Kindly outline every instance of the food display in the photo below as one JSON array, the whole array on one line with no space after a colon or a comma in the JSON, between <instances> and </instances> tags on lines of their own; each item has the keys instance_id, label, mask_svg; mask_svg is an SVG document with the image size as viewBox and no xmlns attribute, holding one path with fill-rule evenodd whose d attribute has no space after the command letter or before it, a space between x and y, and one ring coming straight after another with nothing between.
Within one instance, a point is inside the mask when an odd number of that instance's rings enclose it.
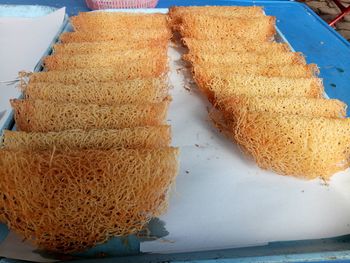
<instances>
[{"instance_id":1,"label":"food display","mask_svg":"<svg viewBox=\"0 0 350 263\"><path fill-rule=\"evenodd\" d=\"M17 131L4 131L0 153L0 218L13 231L32 242L41 249L51 252L68 253L82 251L108 240L112 237L135 234L144 229L152 218L161 215L167 208L169 192L177 174L178 166L178 149L171 146L171 128L166 122L168 106L171 100L167 78L167 50L171 35L166 15L160 14L103 13L83 13L70 19L75 32L63 33L58 44L54 46L53 53L43 59L44 71L29 74L27 81L22 81L20 87L23 92L23 99L11 99ZM129 31L127 35L119 30L120 24Z\"/></svg>"},{"instance_id":2,"label":"food display","mask_svg":"<svg viewBox=\"0 0 350 263\"><path fill-rule=\"evenodd\" d=\"M280 174L312 179L318 177L327 179L335 173L348 167L350 150L348 139L350 120L345 117L346 105L338 100L329 100L324 97L324 88L316 65L307 63L302 53L292 52L284 43L278 43L273 40L275 33L275 18L264 15L262 8L258 7L181 7L174 7L169 10L174 30L178 31L189 52L182 57L191 65L193 77L198 87L214 106L209 115L217 127L234 142L238 143L243 152L254 159L261 168L272 170Z\"/></svg>"},{"instance_id":3,"label":"food display","mask_svg":"<svg viewBox=\"0 0 350 263\"><path fill-rule=\"evenodd\" d=\"M81 13L69 20L74 32L62 33L51 54L43 58L43 71L25 74L20 84L23 97L11 99L16 129L3 131L0 152L0 221L42 250L67 254L84 251L115 237L125 236L145 231L151 219L163 215L167 208L169 195L179 169L179 149L171 145L172 135L167 114L172 100L169 90L171 83L170 65L186 65L185 74L179 68L175 69L185 80L189 69L190 79L211 104L208 114L211 123L260 167L280 174L306 179L320 178L327 180L336 172L346 169L349 165L350 143L350 121L346 116L346 104L338 100L325 98L324 88L317 65L307 63L302 53L291 51L288 44L276 42L276 18L265 14L262 7L216 6L171 7L168 14L151 13L97 12ZM226 154L223 159L217 153L228 140L211 145L207 138L219 137L215 130L201 134L197 130L207 128L203 119L196 127L197 134L187 135L194 120L175 127L190 139L183 144L187 155L181 156L201 166L198 157L203 154L208 162L229 162L232 156ZM173 50L182 59L178 64L169 62ZM195 95L182 83L181 92L192 99ZM181 114L197 115L192 107L189 113L183 106ZM191 142L192 135L202 139L201 144ZM187 187L190 194L200 192L201 183L195 191ZM184 173L190 176L192 167L186 167ZM182 107L187 101L176 102L177 107ZM169 41L176 42L168 53ZM219 168L215 167L207 170L215 173ZM187 48L185 54L181 54L183 47ZM222 192L222 201L227 196Z\"/></svg>"}]
</instances>

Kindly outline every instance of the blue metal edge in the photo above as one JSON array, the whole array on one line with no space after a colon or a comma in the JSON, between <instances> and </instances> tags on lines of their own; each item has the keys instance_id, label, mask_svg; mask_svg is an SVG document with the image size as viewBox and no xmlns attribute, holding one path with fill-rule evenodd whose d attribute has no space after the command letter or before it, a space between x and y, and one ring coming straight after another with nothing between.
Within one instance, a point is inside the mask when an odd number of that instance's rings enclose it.
<instances>
[{"instance_id":1,"label":"blue metal edge","mask_svg":"<svg viewBox=\"0 0 350 263\"><path fill-rule=\"evenodd\" d=\"M125 263L129 262L140 263L171 262L175 263L186 262L211 263L218 262L222 263L231 262L271 262L275 263L286 262L350 262L350 252L349 247L350 235L340 236L341 237L313 240L277 242L272 242L267 245L241 248L185 253L161 254L142 254L131 256L125 256L106 258L74 260L77 263L88 263L92 262L107 263L114 262ZM22 262L22 261L10 259L1 259L0 263Z\"/></svg>"},{"instance_id":2,"label":"blue metal edge","mask_svg":"<svg viewBox=\"0 0 350 263\"><path fill-rule=\"evenodd\" d=\"M268 245L239 248L220 250L206 251L185 253L165 254L142 254L135 256L99 259L99 263L108 263L116 261L120 263L129 262L139 263L154 262L171 262L175 263L186 262L199 262L203 263L224 262L311 262L320 261L325 262L337 260L339 262L349 262L350 258L350 252L349 247L350 235L333 238L311 240L276 242L270 242ZM93 260L77 260L76 263L89 263Z\"/></svg>"}]
</instances>

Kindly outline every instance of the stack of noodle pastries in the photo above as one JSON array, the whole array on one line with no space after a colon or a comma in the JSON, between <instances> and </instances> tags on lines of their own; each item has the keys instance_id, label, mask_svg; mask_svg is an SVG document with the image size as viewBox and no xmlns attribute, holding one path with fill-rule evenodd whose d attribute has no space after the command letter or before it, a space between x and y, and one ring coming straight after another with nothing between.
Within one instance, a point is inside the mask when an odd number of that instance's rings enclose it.
<instances>
[{"instance_id":1,"label":"stack of noodle pastries","mask_svg":"<svg viewBox=\"0 0 350 263\"><path fill-rule=\"evenodd\" d=\"M11 99L17 131L3 131L0 152L0 220L7 224L9 228L31 241L41 249L61 253L70 253L82 251L106 241L113 236L126 236L143 230L151 219L163 213L167 207L170 188L176 177L178 168L178 149L171 146L171 128L165 123L168 108L171 98L168 92L167 67L167 48L171 33L165 14L104 13L81 13L70 21L76 31L61 34L61 42L55 45L52 54L44 59L45 71L29 74L29 80L20 82L24 99Z\"/></svg>"},{"instance_id":2,"label":"stack of noodle pastries","mask_svg":"<svg viewBox=\"0 0 350 263\"><path fill-rule=\"evenodd\" d=\"M283 175L289 175L309 179L320 177L327 179L336 172L349 167L349 121L346 117L346 106L342 101L325 99L322 80L318 78L318 67L314 64L307 64L302 54L290 51L287 45L273 41L275 31L275 18L264 15L262 7L175 7L170 10L170 21L172 28L178 31L189 52L182 57L192 66L192 75L198 87L208 98L214 107L209 114L215 125L229 138L240 146L244 153L252 157L260 167L272 170Z\"/></svg>"}]
</instances>

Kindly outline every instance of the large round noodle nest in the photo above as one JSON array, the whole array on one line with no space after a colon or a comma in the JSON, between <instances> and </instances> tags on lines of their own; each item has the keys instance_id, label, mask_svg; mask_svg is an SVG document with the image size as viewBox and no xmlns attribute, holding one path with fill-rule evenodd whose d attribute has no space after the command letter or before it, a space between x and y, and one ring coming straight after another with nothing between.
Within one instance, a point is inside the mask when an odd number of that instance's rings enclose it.
<instances>
[{"instance_id":1,"label":"large round noodle nest","mask_svg":"<svg viewBox=\"0 0 350 263\"><path fill-rule=\"evenodd\" d=\"M22 151L0 150L0 203L5 221L10 229L20 234L25 238L33 241L39 248L54 252L67 253L82 251L97 244L102 243L114 236L125 236L140 231L152 217L159 216L166 208L169 188L176 177L178 167L177 156L179 151L175 148L161 148L152 150L113 150L105 151L97 150L75 151Z\"/></svg>"},{"instance_id":2,"label":"large round noodle nest","mask_svg":"<svg viewBox=\"0 0 350 263\"><path fill-rule=\"evenodd\" d=\"M262 168L272 170L279 174L290 175L311 179L318 177L327 179L336 172L346 169L349 165L350 157L350 119L342 119L319 117L309 117L297 115L287 115L264 112L243 112L239 117L236 123L231 126L231 132L236 140L248 154L252 156L258 165Z\"/></svg>"}]
</instances>

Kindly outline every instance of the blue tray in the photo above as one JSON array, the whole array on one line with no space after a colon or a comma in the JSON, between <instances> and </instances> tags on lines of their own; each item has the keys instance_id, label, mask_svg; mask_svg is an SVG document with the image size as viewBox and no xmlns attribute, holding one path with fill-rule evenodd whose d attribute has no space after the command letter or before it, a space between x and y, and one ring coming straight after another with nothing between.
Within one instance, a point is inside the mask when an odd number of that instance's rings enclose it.
<instances>
[{"instance_id":1,"label":"blue tray","mask_svg":"<svg viewBox=\"0 0 350 263\"><path fill-rule=\"evenodd\" d=\"M267 15L276 16L278 26L295 50L305 53L308 63L315 63L319 65L321 72L321 76L324 80L325 90L329 97L340 99L350 105L350 92L347 88L347 84L350 79L350 47L349 43L317 16L311 9L301 3L282 1L218 1L174 0L164 1L160 0L158 7L167 7L175 5L264 5ZM164 255L150 255L118 257L118 261L123 262L197 262L279 262L331 261L335 262L350 261L350 236L339 237L327 239L271 243L265 246L224 250ZM12 0L11 4L44 4L59 7L66 5L70 14L75 14L79 11L89 11L82 0L63 0L54 2L47 0ZM106 245L115 249L116 255L135 254L139 251L139 241L133 237L129 237L127 246L118 238ZM81 256L89 256L105 248L98 247ZM99 259L99 262L106 262L115 261L117 258ZM0 4L10 4L5 0L0 0ZM4 259L0 261L12 262L14 261ZM90 260L84 260L76 262L87 262Z\"/></svg>"}]
</instances>

